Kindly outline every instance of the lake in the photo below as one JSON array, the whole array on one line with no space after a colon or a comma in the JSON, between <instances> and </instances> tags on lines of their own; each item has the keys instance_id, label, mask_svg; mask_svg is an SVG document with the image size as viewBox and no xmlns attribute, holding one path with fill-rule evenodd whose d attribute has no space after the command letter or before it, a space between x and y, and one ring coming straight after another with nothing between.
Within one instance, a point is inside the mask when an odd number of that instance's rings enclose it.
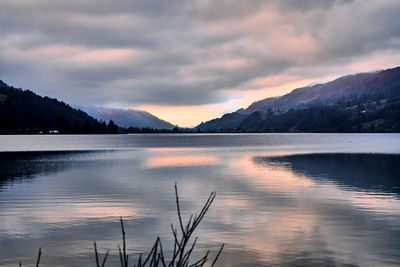
<instances>
[{"instance_id":1,"label":"lake","mask_svg":"<svg viewBox=\"0 0 400 267\"><path fill-rule=\"evenodd\" d=\"M174 191L175 182L178 186L183 216L187 219L191 213L198 213L211 192L216 190L217 196L195 234L198 238L194 261L209 249L214 256L222 242L225 246L217 266L296 266L303 265L400 266L400 134L150 134L143 135L40 135L0 136L0 266L17 266L20 260L25 265L34 266L38 249L42 248L42 266L95 266L93 244L96 240L101 256L110 248L109 266L115 266L119 261L117 244L121 244L120 215L124 218L129 258L132 264L141 252L149 252L157 236L161 238L166 254L170 253L172 237L170 224L178 225Z\"/></svg>"}]
</instances>

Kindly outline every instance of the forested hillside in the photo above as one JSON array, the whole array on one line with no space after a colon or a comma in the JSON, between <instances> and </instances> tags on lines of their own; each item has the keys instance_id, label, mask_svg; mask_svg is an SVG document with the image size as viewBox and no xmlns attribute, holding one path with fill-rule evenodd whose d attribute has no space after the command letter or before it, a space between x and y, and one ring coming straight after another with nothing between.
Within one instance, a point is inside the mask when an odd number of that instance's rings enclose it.
<instances>
[{"instance_id":1,"label":"forested hillside","mask_svg":"<svg viewBox=\"0 0 400 267\"><path fill-rule=\"evenodd\" d=\"M56 131L62 133L114 133L118 132L118 126L111 121L107 124L103 122L98 121L81 110L75 109L65 103L54 98L44 97L38 95L29 90L18 89L8 85L0 80L0 134L7 134L36 133L47 133L50 131Z\"/></svg>"},{"instance_id":2,"label":"forested hillside","mask_svg":"<svg viewBox=\"0 0 400 267\"><path fill-rule=\"evenodd\" d=\"M328 83L296 89L284 96L265 99L254 103L248 107L201 124L196 127L196 131L213 132L400 132L400 67L372 73L367 73L345 76Z\"/></svg>"}]
</instances>

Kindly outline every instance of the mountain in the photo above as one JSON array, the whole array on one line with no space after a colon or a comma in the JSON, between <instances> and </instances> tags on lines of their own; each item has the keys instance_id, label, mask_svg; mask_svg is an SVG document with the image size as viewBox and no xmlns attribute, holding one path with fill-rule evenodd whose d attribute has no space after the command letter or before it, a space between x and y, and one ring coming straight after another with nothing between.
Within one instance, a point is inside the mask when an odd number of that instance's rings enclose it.
<instances>
[{"instance_id":1,"label":"mountain","mask_svg":"<svg viewBox=\"0 0 400 267\"><path fill-rule=\"evenodd\" d=\"M71 106L54 98L44 97L38 95L29 90L18 89L8 85L0 80L0 134L38 133L41 132L46 133L53 130L62 133L116 133L119 127L111 121L107 126L105 122L100 122L81 110L72 108Z\"/></svg>"},{"instance_id":2,"label":"mountain","mask_svg":"<svg viewBox=\"0 0 400 267\"><path fill-rule=\"evenodd\" d=\"M194 130L209 132L223 131L230 132L400 132L400 67L369 73L364 73L345 76L330 82L296 89L283 96L264 99L253 103L247 109L240 109L235 112L224 115L220 118L214 119L196 126Z\"/></svg>"},{"instance_id":3,"label":"mountain","mask_svg":"<svg viewBox=\"0 0 400 267\"><path fill-rule=\"evenodd\" d=\"M107 121L112 120L120 126L127 128L131 127L136 128L146 128L161 129L165 129L172 130L175 126L170 123L160 119L157 117L147 112L139 110L131 109L122 109L99 107L81 107L82 111L83 110L92 116L100 120Z\"/></svg>"}]
</instances>

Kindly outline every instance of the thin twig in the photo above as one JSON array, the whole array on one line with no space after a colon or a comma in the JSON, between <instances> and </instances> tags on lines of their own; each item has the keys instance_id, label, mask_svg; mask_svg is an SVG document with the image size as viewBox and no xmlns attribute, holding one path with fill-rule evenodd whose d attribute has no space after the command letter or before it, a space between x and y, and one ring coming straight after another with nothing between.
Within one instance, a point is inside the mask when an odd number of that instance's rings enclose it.
<instances>
[{"instance_id":1,"label":"thin twig","mask_svg":"<svg viewBox=\"0 0 400 267\"><path fill-rule=\"evenodd\" d=\"M128 258L126 252L126 242L125 231L122 217L120 217L121 228L123 239L123 261L124 259L123 263L124 263L123 267L128 267Z\"/></svg>"},{"instance_id":2,"label":"thin twig","mask_svg":"<svg viewBox=\"0 0 400 267\"><path fill-rule=\"evenodd\" d=\"M211 267L213 267L217 261L223 249L225 244L222 244L218 252L211 265Z\"/></svg>"},{"instance_id":3,"label":"thin twig","mask_svg":"<svg viewBox=\"0 0 400 267\"><path fill-rule=\"evenodd\" d=\"M178 192L177 183L175 183L175 193L177 213L180 227L176 228L171 223L171 229L174 240L173 239L174 244L173 253L168 264L166 262L161 240L158 236L146 258L142 262L142 254L140 254L137 263L133 267L146 267L144 266L155 267L162 266L175 267L202 266L207 262L210 250L206 254L194 263L190 265L189 261L198 239L197 236L193 242L190 241L191 237L210 207L216 196L215 192L211 193L201 210L199 214L191 215L186 223L183 222ZM122 248L118 245L119 256L120 258L121 267L128 267L128 256L126 252L126 234L122 217L120 218L122 237ZM213 261L211 266L214 266L223 249L224 245L222 245ZM96 243L94 243L96 260L97 267L99 267L99 257ZM104 267L109 251L108 249L101 266ZM178 235L178 228L180 229L180 233ZM188 247L191 242L190 249Z\"/></svg>"},{"instance_id":4,"label":"thin twig","mask_svg":"<svg viewBox=\"0 0 400 267\"><path fill-rule=\"evenodd\" d=\"M118 244L119 255L120 259L121 267L124 267L124 263L122 254L120 246Z\"/></svg>"},{"instance_id":5,"label":"thin twig","mask_svg":"<svg viewBox=\"0 0 400 267\"><path fill-rule=\"evenodd\" d=\"M94 244L94 249L95 253L96 265L98 267L100 267L98 255L97 246L95 241Z\"/></svg>"},{"instance_id":6,"label":"thin twig","mask_svg":"<svg viewBox=\"0 0 400 267\"><path fill-rule=\"evenodd\" d=\"M36 267L39 267L41 255L41 248L39 248L38 257L37 258Z\"/></svg>"},{"instance_id":7,"label":"thin twig","mask_svg":"<svg viewBox=\"0 0 400 267\"><path fill-rule=\"evenodd\" d=\"M177 211L180 225L183 236L185 233L185 231L183 225L180 209L179 198L178 194L177 183L175 183L175 193L176 199Z\"/></svg>"},{"instance_id":8,"label":"thin twig","mask_svg":"<svg viewBox=\"0 0 400 267\"><path fill-rule=\"evenodd\" d=\"M101 267L104 267L108 256L110 250L108 249L102 263Z\"/></svg>"}]
</instances>

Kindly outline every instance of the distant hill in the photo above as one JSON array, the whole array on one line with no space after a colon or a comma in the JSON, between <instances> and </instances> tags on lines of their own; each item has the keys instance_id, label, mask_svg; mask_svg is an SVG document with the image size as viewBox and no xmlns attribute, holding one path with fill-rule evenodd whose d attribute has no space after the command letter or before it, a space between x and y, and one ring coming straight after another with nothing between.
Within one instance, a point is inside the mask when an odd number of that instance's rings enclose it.
<instances>
[{"instance_id":1,"label":"distant hill","mask_svg":"<svg viewBox=\"0 0 400 267\"><path fill-rule=\"evenodd\" d=\"M47 133L55 130L61 133L116 133L119 127L112 122L107 123L98 121L81 110L72 108L71 106L54 98L44 97L38 95L29 90L18 89L8 85L0 80L0 134L42 133Z\"/></svg>"},{"instance_id":2,"label":"distant hill","mask_svg":"<svg viewBox=\"0 0 400 267\"><path fill-rule=\"evenodd\" d=\"M295 89L290 93L280 97L268 98L255 102L245 109L240 109L234 112L198 125L194 130L209 132L340 132L400 132L400 67L371 73L365 73L345 76L327 83Z\"/></svg>"},{"instance_id":3,"label":"distant hill","mask_svg":"<svg viewBox=\"0 0 400 267\"><path fill-rule=\"evenodd\" d=\"M113 120L117 124L122 127L128 128L131 127L138 128L142 128L165 129L172 130L175 126L170 123L160 119L157 117L147 112L139 110L131 109L122 109L99 107L81 107L81 109L97 119L105 121Z\"/></svg>"}]
</instances>

